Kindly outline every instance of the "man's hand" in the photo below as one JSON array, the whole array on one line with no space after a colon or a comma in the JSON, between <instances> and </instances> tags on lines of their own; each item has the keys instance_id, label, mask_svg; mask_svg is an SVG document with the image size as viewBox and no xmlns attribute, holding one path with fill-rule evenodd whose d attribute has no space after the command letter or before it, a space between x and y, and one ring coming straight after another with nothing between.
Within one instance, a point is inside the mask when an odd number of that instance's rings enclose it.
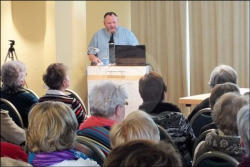
<instances>
[{"instance_id":1,"label":"man's hand","mask_svg":"<svg viewBox=\"0 0 250 167\"><path fill-rule=\"evenodd\" d=\"M102 62L100 59L93 54L89 54L88 57L89 55L89 59L90 61L95 63L98 64Z\"/></svg>"}]
</instances>

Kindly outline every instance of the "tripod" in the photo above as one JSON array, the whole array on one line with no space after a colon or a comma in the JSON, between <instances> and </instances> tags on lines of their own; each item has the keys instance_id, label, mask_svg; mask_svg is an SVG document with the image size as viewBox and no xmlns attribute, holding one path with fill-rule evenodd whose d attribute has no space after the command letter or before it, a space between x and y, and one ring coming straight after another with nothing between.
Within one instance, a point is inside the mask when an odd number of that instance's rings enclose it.
<instances>
[{"instance_id":1,"label":"tripod","mask_svg":"<svg viewBox=\"0 0 250 167\"><path fill-rule=\"evenodd\" d=\"M17 55L13 46L15 45L15 41L13 40L9 40L10 42L10 48L8 50L7 54L5 58L5 61L3 62L6 62L8 57L9 58L12 60L14 60L15 57L17 61L18 60Z\"/></svg>"}]
</instances>

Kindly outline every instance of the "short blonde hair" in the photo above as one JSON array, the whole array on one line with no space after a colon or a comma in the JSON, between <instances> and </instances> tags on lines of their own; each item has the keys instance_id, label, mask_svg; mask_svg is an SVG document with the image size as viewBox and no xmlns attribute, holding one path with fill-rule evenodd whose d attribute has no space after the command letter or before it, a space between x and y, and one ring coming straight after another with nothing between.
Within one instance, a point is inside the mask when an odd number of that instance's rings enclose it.
<instances>
[{"instance_id":1,"label":"short blonde hair","mask_svg":"<svg viewBox=\"0 0 250 167\"><path fill-rule=\"evenodd\" d=\"M73 148L74 143L77 129L78 125L76 117L73 111L65 104L61 102L45 101L47 102L42 102L35 105L31 110L29 114L28 123L29 121L28 129L26 133L26 148L31 152L48 152L64 150Z\"/></svg>"},{"instance_id":2,"label":"short blonde hair","mask_svg":"<svg viewBox=\"0 0 250 167\"><path fill-rule=\"evenodd\" d=\"M159 142L160 138L159 131L157 126L153 120L150 115L143 111L138 110L131 113L127 116L125 120L119 123L115 124L112 128L110 132L110 136L111 146L113 148L117 146L128 142L133 140L140 139L153 140L151 141Z\"/></svg>"},{"instance_id":3,"label":"short blonde hair","mask_svg":"<svg viewBox=\"0 0 250 167\"><path fill-rule=\"evenodd\" d=\"M214 111L212 112L212 116L213 120L218 128L219 129L226 135L231 135L233 136L238 135L237 124L236 117L237 119L237 114L241 107L247 104L247 99L242 96L238 94L232 93L231 92L225 94L219 98L214 107Z\"/></svg>"}]
</instances>

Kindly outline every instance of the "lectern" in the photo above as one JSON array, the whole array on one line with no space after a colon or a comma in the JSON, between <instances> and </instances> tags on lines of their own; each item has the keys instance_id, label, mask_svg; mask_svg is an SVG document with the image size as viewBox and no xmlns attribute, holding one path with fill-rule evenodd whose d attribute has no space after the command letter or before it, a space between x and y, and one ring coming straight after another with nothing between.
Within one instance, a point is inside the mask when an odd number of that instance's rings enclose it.
<instances>
[{"instance_id":1,"label":"lectern","mask_svg":"<svg viewBox=\"0 0 250 167\"><path fill-rule=\"evenodd\" d=\"M139 86L138 84L140 77L144 76L145 74L149 72L149 66L88 66L87 69L87 75L88 91L88 95L94 86L95 85L104 82L110 81L116 84L123 85L128 95L128 99L127 100L128 104L125 109L126 111L126 115L127 115L131 112L137 110L140 104L142 104L142 100L139 93ZM89 106L88 109L89 111Z\"/></svg>"}]
</instances>

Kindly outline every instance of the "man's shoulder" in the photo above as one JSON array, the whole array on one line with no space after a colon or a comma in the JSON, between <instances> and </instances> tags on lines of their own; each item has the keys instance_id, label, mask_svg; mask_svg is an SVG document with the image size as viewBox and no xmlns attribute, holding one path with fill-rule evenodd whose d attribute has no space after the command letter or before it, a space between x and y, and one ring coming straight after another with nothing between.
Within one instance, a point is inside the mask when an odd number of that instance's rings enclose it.
<instances>
[{"instance_id":1,"label":"man's shoulder","mask_svg":"<svg viewBox=\"0 0 250 167\"><path fill-rule=\"evenodd\" d=\"M100 29L93 35L105 34L106 29L104 28Z\"/></svg>"},{"instance_id":2,"label":"man's shoulder","mask_svg":"<svg viewBox=\"0 0 250 167\"><path fill-rule=\"evenodd\" d=\"M120 26L118 28L118 32L122 32L125 33L123 32L132 33L130 32L132 31L127 28Z\"/></svg>"}]
</instances>

